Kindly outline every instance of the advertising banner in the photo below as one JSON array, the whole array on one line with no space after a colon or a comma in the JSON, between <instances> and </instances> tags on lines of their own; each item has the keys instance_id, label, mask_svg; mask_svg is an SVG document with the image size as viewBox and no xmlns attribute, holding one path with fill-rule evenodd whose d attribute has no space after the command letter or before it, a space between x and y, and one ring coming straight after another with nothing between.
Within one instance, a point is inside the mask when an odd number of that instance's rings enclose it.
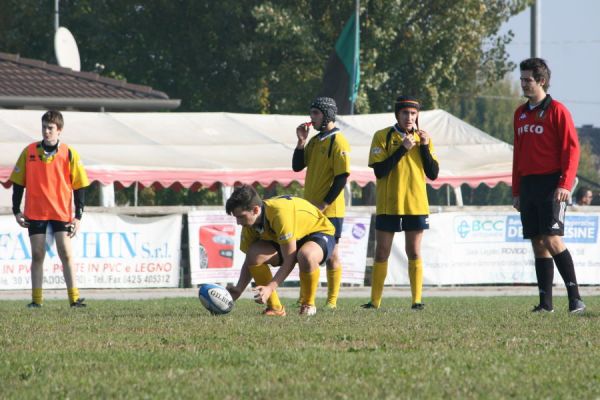
<instances>
[{"instance_id":1,"label":"advertising banner","mask_svg":"<svg viewBox=\"0 0 600 400\"><path fill-rule=\"evenodd\" d=\"M530 241L522 239L522 228L519 213L489 211L472 213L458 212L435 214L430 215L430 229L425 231L422 243L422 255L424 262L424 283L432 285L505 283L536 283L533 252ZM598 235L600 214L574 212L566 215L564 241L574 260L579 284L600 284L600 245ZM404 248L404 234L396 234L390 259L386 284L409 284L407 269L407 260ZM561 283L560 275L555 273L555 283Z\"/></svg>"},{"instance_id":2,"label":"advertising banner","mask_svg":"<svg viewBox=\"0 0 600 400\"><path fill-rule=\"evenodd\" d=\"M181 222L181 215L141 218L119 215L93 213L85 213L80 230L73 240L73 264L76 275L76 283L79 288L125 288L178 287L180 274ZM0 289L31 289L30 267L31 263L31 249L27 230L18 226L13 216L0 216ZM61 261L58 256L52 234L47 234L43 288L65 288Z\"/></svg>"},{"instance_id":3,"label":"advertising banner","mask_svg":"<svg viewBox=\"0 0 600 400\"><path fill-rule=\"evenodd\" d=\"M236 221L234 217L227 215L221 210L200 210L188 212L188 235L191 284L210 283L236 283L239 276L241 266L245 255L239 250L239 241L241 226L236 225Z\"/></svg>"},{"instance_id":4,"label":"advertising banner","mask_svg":"<svg viewBox=\"0 0 600 400\"><path fill-rule=\"evenodd\" d=\"M188 213L189 251L192 284L211 283L236 283L245 257L244 253L239 250L241 226L236 225L235 218L224 214L222 210L199 210ZM370 223L370 215L350 213L344 220L344 226L339 250L342 261L342 283L363 284L364 280L366 256ZM294 269L285 281L299 281L298 267ZM319 280L326 283L326 275L324 266Z\"/></svg>"},{"instance_id":5,"label":"advertising banner","mask_svg":"<svg viewBox=\"0 0 600 400\"><path fill-rule=\"evenodd\" d=\"M362 285L364 284L368 243L371 217L368 213L361 214L349 212L344 219L342 235L338 244L339 248L338 250L341 258L342 268L342 283L357 284ZM321 282L326 282L326 274L322 273L320 277Z\"/></svg>"}]
</instances>

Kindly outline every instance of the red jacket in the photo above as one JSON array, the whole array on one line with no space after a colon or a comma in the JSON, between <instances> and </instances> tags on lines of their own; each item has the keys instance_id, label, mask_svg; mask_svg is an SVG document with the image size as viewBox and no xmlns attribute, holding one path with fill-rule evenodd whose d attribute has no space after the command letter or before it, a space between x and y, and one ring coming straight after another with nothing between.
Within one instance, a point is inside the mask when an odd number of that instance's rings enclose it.
<instances>
[{"instance_id":1,"label":"red jacket","mask_svg":"<svg viewBox=\"0 0 600 400\"><path fill-rule=\"evenodd\" d=\"M514 140L512 186L512 192L515 197L519 195L520 177L530 175L540 175L558 173L562 174L557 187L571 190L578 167L580 151L578 137L571 115L564 105L547 95L540 105L530 111L528 103L519 106L514 115Z\"/></svg>"}]
</instances>

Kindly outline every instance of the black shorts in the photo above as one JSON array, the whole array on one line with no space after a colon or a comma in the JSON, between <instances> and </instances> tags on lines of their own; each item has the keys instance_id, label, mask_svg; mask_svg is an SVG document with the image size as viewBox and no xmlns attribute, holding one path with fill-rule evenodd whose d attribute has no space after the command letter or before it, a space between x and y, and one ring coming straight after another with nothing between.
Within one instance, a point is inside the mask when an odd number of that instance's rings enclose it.
<instances>
[{"instance_id":1,"label":"black shorts","mask_svg":"<svg viewBox=\"0 0 600 400\"><path fill-rule=\"evenodd\" d=\"M335 235L335 242L338 243L341 236L342 235L344 218L334 217L328 217L328 218L335 228L335 232L334 237Z\"/></svg>"},{"instance_id":2,"label":"black shorts","mask_svg":"<svg viewBox=\"0 0 600 400\"><path fill-rule=\"evenodd\" d=\"M26 220L29 224L28 228L29 236L40 234L46 234L47 228L49 223L53 232L70 232L70 222L66 222L53 220Z\"/></svg>"},{"instance_id":3,"label":"black shorts","mask_svg":"<svg viewBox=\"0 0 600 400\"><path fill-rule=\"evenodd\" d=\"M390 232L416 231L429 229L429 215L389 215L383 214L381 215L376 215L375 228L378 230Z\"/></svg>"},{"instance_id":4,"label":"black shorts","mask_svg":"<svg viewBox=\"0 0 600 400\"><path fill-rule=\"evenodd\" d=\"M539 235L553 235L564 236L564 228L565 214L567 205L566 202L557 202L554 197L560 177L560 173L548 175L531 175L521 177L520 184L520 196L519 201L521 221L523 228L523 235L524 239L530 239Z\"/></svg>"},{"instance_id":5,"label":"black shorts","mask_svg":"<svg viewBox=\"0 0 600 400\"><path fill-rule=\"evenodd\" d=\"M323 258L319 264L322 265L331 258L335 247L336 242L333 236L318 232L305 236L296 242L297 251L307 242L311 241L317 243L321 248L323 252ZM276 242L272 241L267 241L272 245L276 251L279 259L278 264L279 266L283 262L283 258L280 245Z\"/></svg>"}]
</instances>

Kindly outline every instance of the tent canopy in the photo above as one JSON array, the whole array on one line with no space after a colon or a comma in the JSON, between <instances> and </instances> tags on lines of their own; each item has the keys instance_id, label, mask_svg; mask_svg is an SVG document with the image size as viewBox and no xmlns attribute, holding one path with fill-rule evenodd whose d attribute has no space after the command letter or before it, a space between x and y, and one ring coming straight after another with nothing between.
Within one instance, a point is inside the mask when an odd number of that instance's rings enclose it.
<instances>
[{"instance_id":1,"label":"tent canopy","mask_svg":"<svg viewBox=\"0 0 600 400\"><path fill-rule=\"evenodd\" d=\"M236 182L257 183L267 186L276 181L286 186L295 181L303 184L305 172L292 172L291 162L296 140L295 128L309 118L305 116L220 113L116 113L64 112L65 125L60 139L73 146L80 154L91 179L106 184L118 182L127 187L136 181L145 186L156 184L166 187L174 185L186 187L197 186L211 187L218 183L232 187ZM420 127L430 133L440 165L439 178L431 184L436 187L446 184L456 187L464 183L474 187L482 183L492 187L502 181L510 185L512 169L512 146L492 137L442 110L422 111L419 117ZM41 139L41 112L37 110L0 110L0 140L3 150L0 155L0 182L6 186L14 164L22 149L30 143ZM392 113L366 115L338 116L337 125L346 136L351 146L351 180L363 186L375 179L373 172L367 165L370 145L374 132L396 123Z\"/></svg>"}]
</instances>

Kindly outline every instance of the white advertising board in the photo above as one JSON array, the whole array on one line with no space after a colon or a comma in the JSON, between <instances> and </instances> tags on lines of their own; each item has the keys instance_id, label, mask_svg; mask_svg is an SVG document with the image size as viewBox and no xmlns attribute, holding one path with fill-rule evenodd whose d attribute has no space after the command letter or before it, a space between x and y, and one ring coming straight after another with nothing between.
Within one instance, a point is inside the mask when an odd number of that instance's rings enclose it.
<instances>
[{"instance_id":1,"label":"white advertising board","mask_svg":"<svg viewBox=\"0 0 600 400\"><path fill-rule=\"evenodd\" d=\"M199 210L188 213L189 253L192 284L211 283L236 283L244 260L245 255L239 250L241 227L236 225L235 218L224 214L222 210ZM345 217L339 252L342 260L342 283L363 284L370 223L370 214L351 213ZM299 281L298 268L294 269L286 281ZM324 268L319 278L322 282L326 282L326 274Z\"/></svg>"},{"instance_id":2,"label":"white advertising board","mask_svg":"<svg viewBox=\"0 0 600 400\"><path fill-rule=\"evenodd\" d=\"M173 215L162 217L141 218L108 214L86 213L83 218L80 230L73 240L74 261L73 265L76 275L76 283L79 288L125 288L178 287L180 274L181 222L181 215ZM31 289L30 265L31 261L31 250L27 230L19 227L12 216L0 216L0 289ZM44 262L43 288L65 288L61 262L51 235L47 235L46 254Z\"/></svg>"},{"instance_id":3,"label":"white advertising board","mask_svg":"<svg viewBox=\"0 0 600 400\"><path fill-rule=\"evenodd\" d=\"M533 254L529 240L523 240L520 217L518 213L492 211L471 213L457 212L434 214L430 215L430 229L425 231L422 243L422 255L424 262L424 284L433 285L507 283L535 283L536 279ZM598 235L600 214L572 212L566 216L564 241L574 260L579 284L600 284L600 245ZM395 236L386 284L408 285L407 260L404 250L404 236L401 232ZM560 275L555 273L555 282L560 283Z\"/></svg>"}]
</instances>

